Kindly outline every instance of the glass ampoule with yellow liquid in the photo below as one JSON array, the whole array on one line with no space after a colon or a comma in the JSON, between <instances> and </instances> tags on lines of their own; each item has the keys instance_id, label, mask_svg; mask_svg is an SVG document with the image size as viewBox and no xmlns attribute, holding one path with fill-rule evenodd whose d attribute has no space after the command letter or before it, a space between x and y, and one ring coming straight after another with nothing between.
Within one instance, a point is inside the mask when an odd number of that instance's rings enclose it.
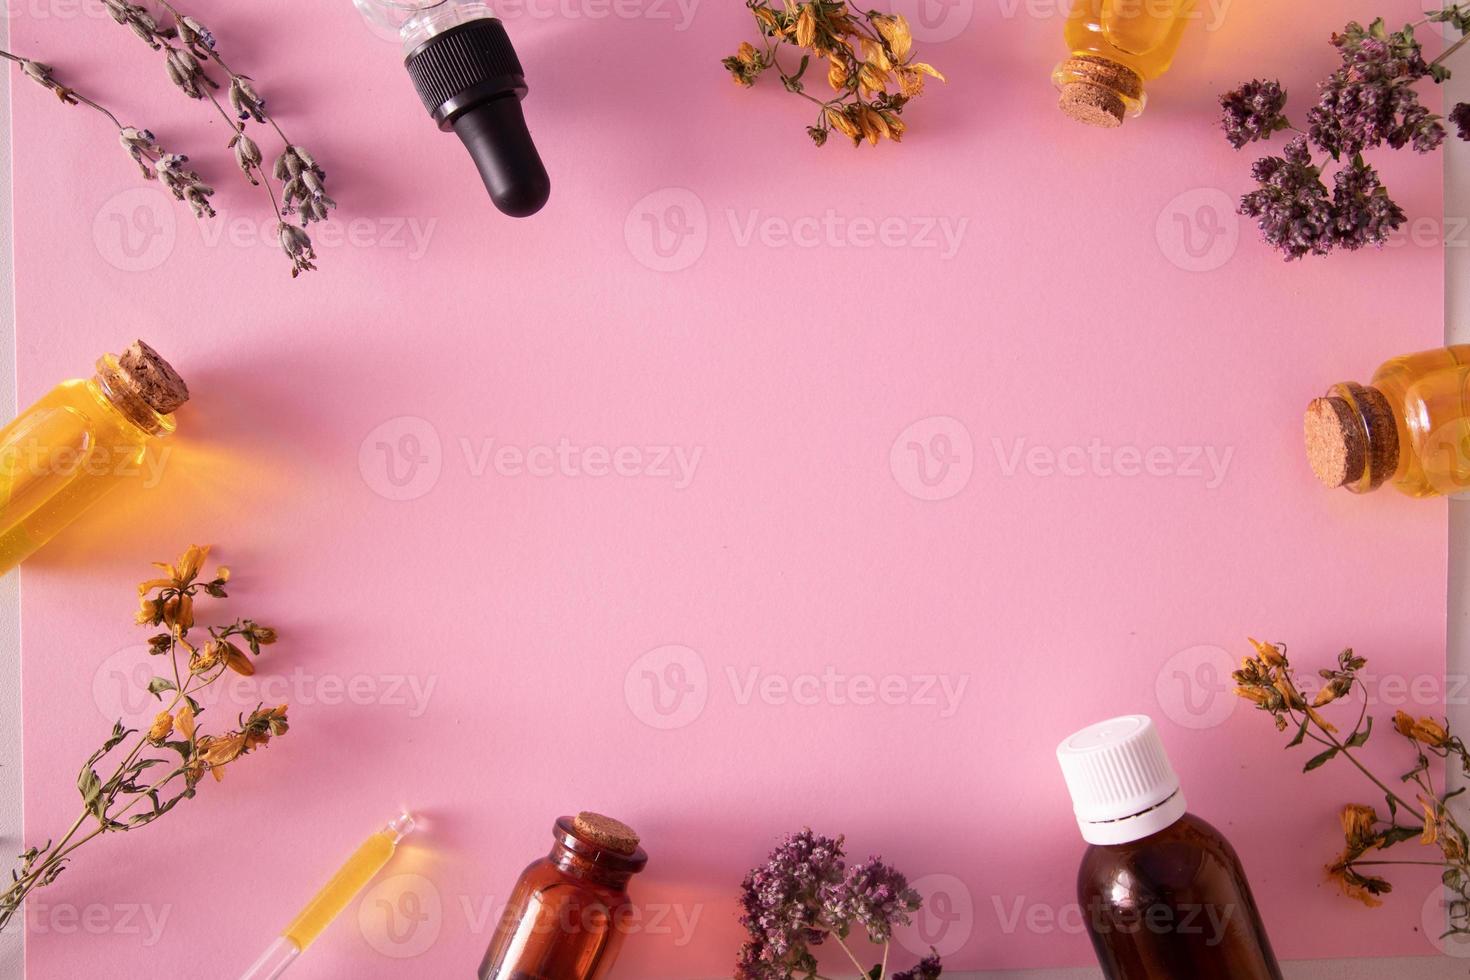
<instances>
[{"instance_id":1,"label":"glass ampoule with yellow liquid","mask_svg":"<svg viewBox=\"0 0 1470 980\"><path fill-rule=\"evenodd\" d=\"M1059 107L1072 118L1090 125L1112 128L1121 125L1126 117L1141 114L1146 103L1145 83L1159 77L1170 67L1191 14L1193 0L1074 0L1063 34L1071 55L1054 69L1053 80L1060 92Z\"/></svg>"},{"instance_id":2,"label":"glass ampoule with yellow liquid","mask_svg":"<svg viewBox=\"0 0 1470 980\"><path fill-rule=\"evenodd\" d=\"M160 439L175 430L174 411L188 399L188 388L174 369L146 343L138 340L120 356L103 355L92 378L63 381L0 430L0 574L19 563L107 493L126 483L142 481L149 473L144 460Z\"/></svg>"},{"instance_id":3,"label":"glass ampoule with yellow liquid","mask_svg":"<svg viewBox=\"0 0 1470 980\"><path fill-rule=\"evenodd\" d=\"M1368 493L1390 483L1400 492L1416 497L1463 494L1470 490L1470 344L1460 344L1393 358L1378 367L1368 385L1341 381L1309 404L1303 426L1309 463L1320 480L1329 487L1344 487L1355 493Z\"/></svg>"},{"instance_id":4,"label":"glass ampoule with yellow liquid","mask_svg":"<svg viewBox=\"0 0 1470 980\"><path fill-rule=\"evenodd\" d=\"M402 812L365 840L297 914L254 964L241 976L241 980L275 980L311 945L388 863L404 838L414 831L416 824L413 816Z\"/></svg>"}]
</instances>

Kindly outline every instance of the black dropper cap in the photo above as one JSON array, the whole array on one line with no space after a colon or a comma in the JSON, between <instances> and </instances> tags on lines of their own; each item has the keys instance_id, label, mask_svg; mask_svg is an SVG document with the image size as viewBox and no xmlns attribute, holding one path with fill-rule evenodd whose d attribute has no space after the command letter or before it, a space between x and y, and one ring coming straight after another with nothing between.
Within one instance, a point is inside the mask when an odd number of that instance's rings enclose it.
<instances>
[{"instance_id":1,"label":"black dropper cap","mask_svg":"<svg viewBox=\"0 0 1470 980\"><path fill-rule=\"evenodd\" d=\"M473 19L429 38L406 56L405 65L424 103L442 131L454 130L468 149L497 208L508 216L523 217L536 213L550 196L549 178L528 131L520 103L528 90L521 66L502 23L494 17Z\"/></svg>"}]
</instances>

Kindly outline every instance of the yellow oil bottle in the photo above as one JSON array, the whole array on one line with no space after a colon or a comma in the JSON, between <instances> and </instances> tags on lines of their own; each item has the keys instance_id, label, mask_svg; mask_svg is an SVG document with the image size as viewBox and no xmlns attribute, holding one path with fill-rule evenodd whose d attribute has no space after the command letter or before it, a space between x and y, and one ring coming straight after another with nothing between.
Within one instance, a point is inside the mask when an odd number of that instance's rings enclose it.
<instances>
[{"instance_id":1,"label":"yellow oil bottle","mask_svg":"<svg viewBox=\"0 0 1470 980\"><path fill-rule=\"evenodd\" d=\"M1074 0L1063 34L1070 53L1053 71L1053 80L1060 92L1059 107L1072 118L1090 125L1112 128L1121 125L1126 117L1141 114L1146 103L1145 83L1162 75L1171 65L1191 13L1192 0Z\"/></svg>"},{"instance_id":2,"label":"yellow oil bottle","mask_svg":"<svg viewBox=\"0 0 1470 980\"><path fill-rule=\"evenodd\" d=\"M1396 357L1379 366L1368 385L1345 381L1332 386L1325 396L1311 401L1304 419L1304 432L1309 463L1321 482L1330 487L1345 487L1355 493L1367 493L1388 483L1409 496L1456 495L1470 491L1470 343Z\"/></svg>"},{"instance_id":3,"label":"yellow oil bottle","mask_svg":"<svg viewBox=\"0 0 1470 980\"><path fill-rule=\"evenodd\" d=\"M188 388L171 366L148 345L138 340L120 356L104 355L97 363L94 377L62 382L0 430L0 573L10 570L98 500L121 484L144 483L162 469L160 465L144 466L159 440L175 429L174 411L188 399Z\"/></svg>"}]
</instances>

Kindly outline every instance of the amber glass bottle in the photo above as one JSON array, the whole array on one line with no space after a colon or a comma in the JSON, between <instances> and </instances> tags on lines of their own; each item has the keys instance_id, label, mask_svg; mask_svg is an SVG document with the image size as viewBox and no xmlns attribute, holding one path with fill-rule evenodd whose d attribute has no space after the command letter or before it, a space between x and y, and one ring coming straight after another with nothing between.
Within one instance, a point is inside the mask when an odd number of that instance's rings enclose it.
<instances>
[{"instance_id":1,"label":"amber glass bottle","mask_svg":"<svg viewBox=\"0 0 1470 980\"><path fill-rule=\"evenodd\" d=\"M1281 974L1238 857L1228 842L1210 825L1187 812L1183 794L1154 725L1147 716L1137 715L1113 719L1075 733L1057 749L1084 839L1089 842L1077 876L1078 901L1105 978L1117 980L1281 980Z\"/></svg>"},{"instance_id":2,"label":"amber glass bottle","mask_svg":"<svg viewBox=\"0 0 1470 980\"><path fill-rule=\"evenodd\" d=\"M1389 482L1400 492L1416 497L1460 494L1470 490L1470 345L1456 345L1393 358L1378 367L1368 385L1342 381L1308 406L1304 426L1308 460L1319 479L1328 487L1345 487L1354 493L1367 493Z\"/></svg>"},{"instance_id":3,"label":"amber glass bottle","mask_svg":"<svg viewBox=\"0 0 1470 980\"><path fill-rule=\"evenodd\" d=\"M626 888L629 879L646 865L647 857L635 832L617 820L585 811L576 817L558 817L553 830L554 843L549 854L528 866L517 881L479 970L479 980L601 980L610 972L624 937L630 904Z\"/></svg>"},{"instance_id":4,"label":"amber glass bottle","mask_svg":"<svg viewBox=\"0 0 1470 980\"><path fill-rule=\"evenodd\" d=\"M1159 77L1170 67L1192 13L1192 0L1073 0L1063 35L1071 55L1053 71L1053 80L1060 93L1059 106L1066 114L1083 123L1110 128L1121 125L1126 117L1141 114L1146 103L1145 83Z\"/></svg>"},{"instance_id":5,"label":"amber glass bottle","mask_svg":"<svg viewBox=\"0 0 1470 980\"><path fill-rule=\"evenodd\" d=\"M92 378L64 381L0 430L0 573L17 564L113 489L127 484L145 485L151 468L162 468L162 455L149 458L160 440L175 429L174 411L188 399L188 387L172 367L147 344L139 340L118 357L103 355Z\"/></svg>"}]
</instances>

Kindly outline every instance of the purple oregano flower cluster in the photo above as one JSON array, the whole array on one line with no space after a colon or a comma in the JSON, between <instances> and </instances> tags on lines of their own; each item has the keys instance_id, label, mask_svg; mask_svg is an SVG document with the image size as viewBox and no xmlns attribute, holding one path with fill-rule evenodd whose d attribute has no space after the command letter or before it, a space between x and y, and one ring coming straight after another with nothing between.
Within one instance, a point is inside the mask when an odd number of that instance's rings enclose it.
<instances>
[{"instance_id":1,"label":"purple oregano flower cluster","mask_svg":"<svg viewBox=\"0 0 1470 980\"><path fill-rule=\"evenodd\" d=\"M909 923L911 913L921 908L921 899L902 874L876 857L848 869L844 861L843 837L828 838L807 829L785 838L771 853L766 863L750 871L742 884L742 924L750 935L741 951L735 975L738 980L809 980L819 974L814 949L831 937L861 970L864 980L882 980L894 927ZM847 940L859 928L870 942L885 946L881 963L863 969ZM891 980L937 980L941 975L940 957L931 955L912 968L892 975Z\"/></svg>"},{"instance_id":2,"label":"purple oregano flower cluster","mask_svg":"<svg viewBox=\"0 0 1470 980\"><path fill-rule=\"evenodd\" d=\"M1412 24L1390 33L1380 17L1365 28L1354 21L1331 39L1342 63L1319 87L1318 102L1308 110L1305 132L1290 123L1284 113L1287 95L1279 81L1254 80L1220 97L1226 140L1237 149L1287 129L1296 133L1280 155L1259 159L1251 169L1258 188L1243 195L1238 212L1256 220L1263 239L1291 260L1307 255L1325 255L1335 249L1355 250L1365 245L1382 246L1405 219L1404 211L1390 198L1375 169L1364 161L1363 151L1384 145L1427 153L1439 148L1447 134L1441 118L1422 105L1414 84L1427 77L1437 84L1450 77L1442 62L1468 39L1463 36L1432 61L1426 61ZM1464 35L1470 30L1470 5L1457 3L1429 13L1423 22L1443 22ZM1470 105L1460 103L1448 114L1461 139L1470 139ZM1322 176L1327 163L1314 163L1313 146L1339 164L1330 193Z\"/></svg>"}]
</instances>

